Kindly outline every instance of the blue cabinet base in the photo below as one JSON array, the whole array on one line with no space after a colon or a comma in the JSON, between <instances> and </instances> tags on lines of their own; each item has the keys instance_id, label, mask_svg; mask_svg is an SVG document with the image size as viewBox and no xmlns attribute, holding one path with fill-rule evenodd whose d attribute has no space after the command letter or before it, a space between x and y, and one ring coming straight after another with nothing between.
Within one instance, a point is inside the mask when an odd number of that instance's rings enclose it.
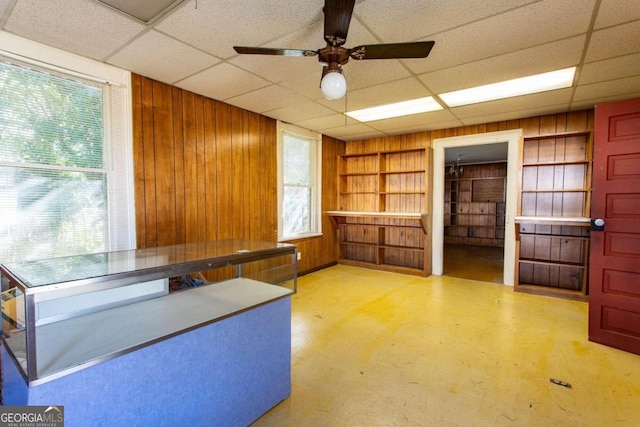
<instances>
[{"instance_id":1,"label":"blue cabinet base","mask_svg":"<svg viewBox=\"0 0 640 427\"><path fill-rule=\"evenodd\" d=\"M83 426L216 426L247 426L291 394L291 297L285 297L107 361L34 387L28 387L4 348L2 348L3 378L3 396L5 405L51 405L64 406L66 427Z\"/></svg>"}]
</instances>

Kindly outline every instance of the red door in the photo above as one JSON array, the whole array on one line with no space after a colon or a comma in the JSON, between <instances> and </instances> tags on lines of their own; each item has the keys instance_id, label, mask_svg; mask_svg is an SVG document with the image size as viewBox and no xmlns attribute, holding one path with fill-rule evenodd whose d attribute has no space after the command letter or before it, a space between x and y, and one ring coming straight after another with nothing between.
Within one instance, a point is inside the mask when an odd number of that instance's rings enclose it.
<instances>
[{"instance_id":1,"label":"red door","mask_svg":"<svg viewBox=\"0 0 640 427\"><path fill-rule=\"evenodd\" d=\"M640 354L640 98L595 106L595 128L591 214L592 219L604 219L604 231L591 231L591 243L589 273L589 340L634 353Z\"/></svg>"}]
</instances>

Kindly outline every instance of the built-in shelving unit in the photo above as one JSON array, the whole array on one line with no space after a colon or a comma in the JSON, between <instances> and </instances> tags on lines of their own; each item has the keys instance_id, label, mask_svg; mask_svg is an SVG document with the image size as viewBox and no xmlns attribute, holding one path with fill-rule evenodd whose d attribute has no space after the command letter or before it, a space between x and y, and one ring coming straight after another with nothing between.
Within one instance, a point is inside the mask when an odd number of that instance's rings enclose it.
<instances>
[{"instance_id":1,"label":"built-in shelving unit","mask_svg":"<svg viewBox=\"0 0 640 427\"><path fill-rule=\"evenodd\" d=\"M339 158L338 183L338 194L339 210L326 212L334 221L337 227L340 263L345 264L420 275L430 274L430 254L427 242L427 165L429 159L425 148L341 155Z\"/></svg>"},{"instance_id":2,"label":"built-in shelving unit","mask_svg":"<svg viewBox=\"0 0 640 427\"><path fill-rule=\"evenodd\" d=\"M589 242L592 161L592 132L575 132L525 138L521 168L522 180L519 211L520 215L515 220L517 243L518 264L516 274L516 290L582 300L587 297Z\"/></svg>"},{"instance_id":3,"label":"built-in shelving unit","mask_svg":"<svg viewBox=\"0 0 640 427\"><path fill-rule=\"evenodd\" d=\"M506 174L506 163L464 165L463 174L450 175L448 171L445 180L445 243L499 246L504 246L505 208Z\"/></svg>"}]
</instances>

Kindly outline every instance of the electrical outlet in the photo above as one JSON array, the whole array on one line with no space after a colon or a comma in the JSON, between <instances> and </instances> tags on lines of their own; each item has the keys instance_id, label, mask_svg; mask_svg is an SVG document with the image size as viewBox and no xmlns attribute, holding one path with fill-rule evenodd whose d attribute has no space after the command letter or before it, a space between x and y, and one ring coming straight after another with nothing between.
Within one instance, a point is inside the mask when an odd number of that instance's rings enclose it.
<instances>
[{"instance_id":1,"label":"electrical outlet","mask_svg":"<svg viewBox=\"0 0 640 427\"><path fill-rule=\"evenodd\" d=\"M301 252L297 252L297 260L301 260Z\"/></svg>"}]
</instances>

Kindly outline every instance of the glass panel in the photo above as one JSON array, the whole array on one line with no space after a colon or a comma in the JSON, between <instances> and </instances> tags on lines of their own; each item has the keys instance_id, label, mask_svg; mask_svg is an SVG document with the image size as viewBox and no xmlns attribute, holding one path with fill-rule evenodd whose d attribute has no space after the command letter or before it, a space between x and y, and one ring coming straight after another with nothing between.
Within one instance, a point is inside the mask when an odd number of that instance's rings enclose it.
<instances>
[{"instance_id":1,"label":"glass panel","mask_svg":"<svg viewBox=\"0 0 640 427\"><path fill-rule=\"evenodd\" d=\"M104 131L103 90L100 86L28 66L7 62L0 62L0 120L2 124L0 138L0 208L0 258L1 262L102 251L108 248L107 180L103 159Z\"/></svg>"},{"instance_id":2,"label":"glass panel","mask_svg":"<svg viewBox=\"0 0 640 427\"><path fill-rule=\"evenodd\" d=\"M0 119L3 125L0 143L0 160L12 162L90 168L102 168L103 160L103 111L102 88L72 79L10 63L0 63Z\"/></svg>"},{"instance_id":3,"label":"glass panel","mask_svg":"<svg viewBox=\"0 0 640 427\"><path fill-rule=\"evenodd\" d=\"M285 185L310 185L310 174L311 168L310 161L311 157L310 155L311 145L309 141L293 137L285 133L284 138L284 181Z\"/></svg>"},{"instance_id":4,"label":"glass panel","mask_svg":"<svg viewBox=\"0 0 640 427\"><path fill-rule=\"evenodd\" d=\"M21 290L15 287L3 291L1 297L2 325L2 331L3 337L8 343L12 350L14 355L24 371L26 373L27 365L25 323L25 305L24 296Z\"/></svg>"},{"instance_id":5,"label":"glass panel","mask_svg":"<svg viewBox=\"0 0 640 427\"><path fill-rule=\"evenodd\" d=\"M295 187L285 186L284 191L284 234L290 236L300 234L311 231L311 220L310 216L311 210L311 189L308 187Z\"/></svg>"},{"instance_id":6,"label":"glass panel","mask_svg":"<svg viewBox=\"0 0 640 427\"><path fill-rule=\"evenodd\" d=\"M108 239L107 196L106 174L10 167L0 167L0 238L4 242L0 249L0 261L21 260L102 251L107 247Z\"/></svg>"},{"instance_id":7,"label":"glass panel","mask_svg":"<svg viewBox=\"0 0 640 427\"><path fill-rule=\"evenodd\" d=\"M242 254L250 255L282 248L290 247L290 245L267 242L246 240L229 240L175 245L137 250L128 250L94 254L88 254L29 261L7 263L3 266L29 288L86 279L97 278L101 276L123 274L147 270L151 271L156 268L185 263L193 263L214 258L219 258L220 262L226 265L225 259ZM197 267L192 271L198 271Z\"/></svg>"}]
</instances>

